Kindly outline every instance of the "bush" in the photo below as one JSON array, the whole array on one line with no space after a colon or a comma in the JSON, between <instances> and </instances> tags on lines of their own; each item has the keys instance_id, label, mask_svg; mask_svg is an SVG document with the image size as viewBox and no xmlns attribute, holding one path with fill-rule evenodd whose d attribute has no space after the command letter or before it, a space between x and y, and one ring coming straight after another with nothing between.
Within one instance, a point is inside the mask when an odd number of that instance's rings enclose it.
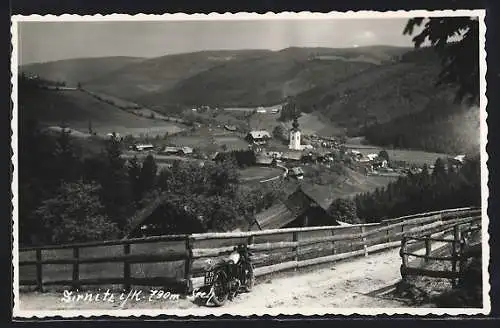
<instances>
[{"instance_id":1,"label":"bush","mask_svg":"<svg viewBox=\"0 0 500 328\"><path fill-rule=\"evenodd\" d=\"M336 199L330 206L329 210L329 214L337 220L348 223L353 224L357 224L361 222L357 216L356 209L356 203L349 199Z\"/></svg>"},{"instance_id":2,"label":"bush","mask_svg":"<svg viewBox=\"0 0 500 328\"><path fill-rule=\"evenodd\" d=\"M86 183L81 180L73 183L63 183L56 195L42 202L35 212L34 215L42 221L45 231L46 241L53 243L63 243L102 240L117 237L118 233L117 225L110 220L105 214L105 210L99 199L99 195L100 187L94 183Z\"/></svg>"}]
</instances>

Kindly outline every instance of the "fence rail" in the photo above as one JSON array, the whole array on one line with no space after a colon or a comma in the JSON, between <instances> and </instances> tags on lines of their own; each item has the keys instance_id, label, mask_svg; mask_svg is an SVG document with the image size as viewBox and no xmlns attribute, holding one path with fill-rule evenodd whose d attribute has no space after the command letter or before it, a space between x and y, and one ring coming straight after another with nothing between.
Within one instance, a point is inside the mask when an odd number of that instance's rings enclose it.
<instances>
[{"instance_id":1,"label":"fence rail","mask_svg":"<svg viewBox=\"0 0 500 328\"><path fill-rule=\"evenodd\" d=\"M481 230L481 216L475 216L470 218L462 218L449 221L443 225L426 229L422 228L416 229L405 234L402 239L401 246L400 255L402 259L401 272L403 280L408 280L408 276L421 276L450 279L453 285L457 284L457 279L460 278L465 263L473 255L463 252L469 246L470 240L464 236ZM431 261L451 262L451 270L433 270L425 267ZM425 244L425 253L423 254L408 249L408 244L411 240ZM444 245L432 251L432 243L440 243ZM410 257L417 258L416 265L412 265L409 260ZM441 236L451 236L451 238L438 237L434 235L439 232ZM476 233L476 237L471 239L479 239Z\"/></svg>"},{"instance_id":2,"label":"fence rail","mask_svg":"<svg viewBox=\"0 0 500 328\"><path fill-rule=\"evenodd\" d=\"M221 257L230 253L235 245L245 243L252 250L256 276L332 262L357 256L367 256L371 253L390 248L399 247L402 239L407 250L401 254L406 257L410 256L410 249L422 247L431 241L446 241L444 234L458 225L477 224L477 218L481 211L476 208L463 208L436 212L426 213L369 224L279 229L259 231L162 236L76 244L23 248L19 250L19 281L21 286L35 286L42 292L45 286L67 286L73 288L89 285L121 285L127 291L133 286L161 286L173 292L188 292L203 283L203 275L207 258ZM421 238L422 233L435 233L440 232L442 238L426 239ZM406 266L402 272L409 275L423 272Z\"/></svg>"}]
</instances>

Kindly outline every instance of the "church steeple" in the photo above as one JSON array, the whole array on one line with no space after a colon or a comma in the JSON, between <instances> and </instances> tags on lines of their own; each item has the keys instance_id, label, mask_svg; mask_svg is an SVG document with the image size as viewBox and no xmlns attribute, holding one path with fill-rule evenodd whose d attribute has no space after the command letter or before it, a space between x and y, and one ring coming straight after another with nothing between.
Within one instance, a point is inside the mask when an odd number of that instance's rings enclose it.
<instances>
[{"instance_id":1,"label":"church steeple","mask_svg":"<svg viewBox=\"0 0 500 328\"><path fill-rule=\"evenodd\" d=\"M292 128L290 131L290 138L289 149L294 150L302 150L301 141L300 142L301 137L301 133L299 128L299 124L297 118L295 118L292 124Z\"/></svg>"},{"instance_id":2,"label":"church steeple","mask_svg":"<svg viewBox=\"0 0 500 328\"><path fill-rule=\"evenodd\" d=\"M299 126L299 124L297 119L296 117L293 121L292 126L292 131L300 131Z\"/></svg>"}]
</instances>

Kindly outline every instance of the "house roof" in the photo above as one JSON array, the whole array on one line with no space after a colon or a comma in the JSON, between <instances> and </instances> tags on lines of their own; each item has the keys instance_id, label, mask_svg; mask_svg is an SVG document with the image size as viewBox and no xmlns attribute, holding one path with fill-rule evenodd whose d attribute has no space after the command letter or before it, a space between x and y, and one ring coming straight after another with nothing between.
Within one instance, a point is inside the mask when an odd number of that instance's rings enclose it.
<instances>
[{"instance_id":1,"label":"house roof","mask_svg":"<svg viewBox=\"0 0 500 328\"><path fill-rule=\"evenodd\" d=\"M254 224L252 227L252 230L259 230L259 226L261 230L269 229L273 229L280 228L291 222L296 219L297 215L292 212L284 203L280 203L273 206L262 212L258 213L255 217L255 219L258 224Z\"/></svg>"},{"instance_id":2,"label":"house roof","mask_svg":"<svg viewBox=\"0 0 500 328\"><path fill-rule=\"evenodd\" d=\"M303 154L302 152L294 151L284 151L281 157L283 159L299 160L302 158Z\"/></svg>"},{"instance_id":3,"label":"house roof","mask_svg":"<svg viewBox=\"0 0 500 328\"><path fill-rule=\"evenodd\" d=\"M304 172L301 167L295 167L291 169L292 173L296 175L303 174L304 174Z\"/></svg>"},{"instance_id":4,"label":"house roof","mask_svg":"<svg viewBox=\"0 0 500 328\"><path fill-rule=\"evenodd\" d=\"M270 133L264 130L259 130L261 131L253 131L249 132L249 133L253 139L271 138L271 137Z\"/></svg>"},{"instance_id":5,"label":"house roof","mask_svg":"<svg viewBox=\"0 0 500 328\"><path fill-rule=\"evenodd\" d=\"M273 162L274 158L267 156L257 156L256 161L257 164L271 164Z\"/></svg>"},{"instance_id":6,"label":"house roof","mask_svg":"<svg viewBox=\"0 0 500 328\"><path fill-rule=\"evenodd\" d=\"M181 148L184 153L191 153L193 152L193 148L185 146L186 147L183 147Z\"/></svg>"},{"instance_id":7,"label":"house roof","mask_svg":"<svg viewBox=\"0 0 500 328\"><path fill-rule=\"evenodd\" d=\"M164 203L169 197L169 193L163 193L157 198L145 207L134 214L130 221L130 228L125 238L125 239L130 238L130 235L134 233L143 223L148 217L152 215L154 211Z\"/></svg>"},{"instance_id":8,"label":"house roof","mask_svg":"<svg viewBox=\"0 0 500 328\"><path fill-rule=\"evenodd\" d=\"M180 149L177 147L167 146L162 150L165 152L178 152Z\"/></svg>"},{"instance_id":9,"label":"house roof","mask_svg":"<svg viewBox=\"0 0 500 328\"><path fill-rule=\"evenodd\" d=\"M300 190L312 201L318 205L326 211L330 206L333 201L336 197L333 195L328 186L323 186L314 184L310 185L304 184L300 186Z\"/></svg>"}]
</instances>

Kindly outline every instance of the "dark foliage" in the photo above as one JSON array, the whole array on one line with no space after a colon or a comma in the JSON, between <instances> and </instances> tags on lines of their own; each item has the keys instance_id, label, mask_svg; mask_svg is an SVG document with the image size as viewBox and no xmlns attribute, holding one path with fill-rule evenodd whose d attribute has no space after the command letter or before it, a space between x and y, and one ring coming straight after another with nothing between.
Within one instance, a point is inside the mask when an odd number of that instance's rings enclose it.
<instances>
[{"instance_id":1,"label":"dark foliage","mask_svg":"<svg viewBox=\"0 0 500 328\"><path fill-rule=\"evenodd\" d=\"M227 162L233 162L241 168L251 166L256 164L256 158L255 153L251 150L234 150L236 151L218 153L214 160L218 163Z\"/></svg>"},{"instance_id":2,"label":"dark foliage","mask_svg":"<svg viewBox=\"0 0 500 328\"><path fill-rule=\"evenodd\" d=\"M362 132L368 142L372 144L383 146L410 149L419 149L427 151L445 153L464 153L477 152L479 145L479 110L453 108L444 106L436 107L430 107L418 113L402 116L386 123L379 124L375 124L365 128Z\"/></svg>"},{"instance_id":3,"label":"dark foliage","mask_svg":"<svg viewBox=\"0 0 500 328\"><path fill-rule=\"evenodd\" d=\"M434 17L426 19L423 18L415 18L408 21L403 33L412 35L415 27L422 25L425 19L426 22L422 31L412 39L416 48L421 47L426 41L430 42L431 46L436 50L440 57L442 62L442 70L436 84L450 84L458 86L456 96L457 101L467 100L467 102L477 104L479 100L479 23L478 17Z\"/></svg>"},{"instance_id":4,"label":"dark foliage","mask_svg":"<svg viewBox=\"0 0 500 328\"><path fill-rule=\"evenodd\" d=\"M409 173L407 177L401 177L395 182L391 183L385 188L379 188L374 192L360 195L355 198L358 217L366 222L378 222L383 219L449 208L457 208L467 206L480 206L481 199L480 176L480 163L478 157L466 160L461 169L437 159L434 171L430 172L426 166L421 173L413 174Z\"/></svg>"}]
</instances>

